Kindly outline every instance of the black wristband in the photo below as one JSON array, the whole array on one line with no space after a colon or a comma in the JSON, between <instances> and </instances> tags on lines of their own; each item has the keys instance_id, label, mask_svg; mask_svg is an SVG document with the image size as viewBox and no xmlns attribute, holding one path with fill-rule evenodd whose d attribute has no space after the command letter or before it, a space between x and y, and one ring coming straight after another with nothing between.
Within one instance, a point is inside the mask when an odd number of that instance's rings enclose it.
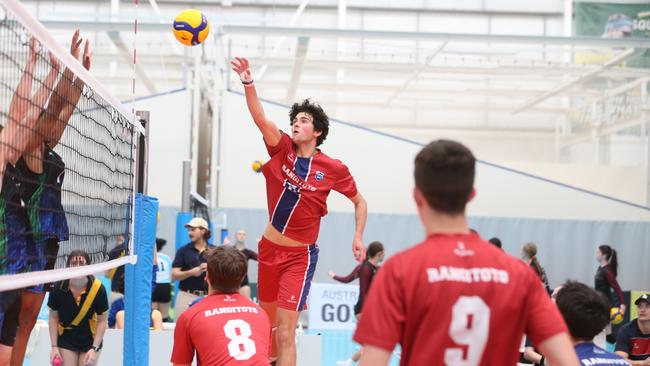
<instances>
[{"instance_id":1,"label":"black wristband","mask_svg":"<svg viewBox=\"0 0 650 366\"><path fill-rule=\"evenodd\" d=\"M253 80L252 80L248 82L241 80L243 81L241 81L243 85L249 85L253 84Z\"/></svg>"}]
</instances>

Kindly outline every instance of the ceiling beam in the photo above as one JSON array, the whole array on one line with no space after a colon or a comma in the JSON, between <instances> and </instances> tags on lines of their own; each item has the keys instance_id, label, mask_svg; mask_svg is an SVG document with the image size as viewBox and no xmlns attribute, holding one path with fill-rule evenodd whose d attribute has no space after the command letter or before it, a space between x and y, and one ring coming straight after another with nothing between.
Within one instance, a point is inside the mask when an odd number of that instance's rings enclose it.
<instances>
[{"instance_id":1,"label":"ceiling beam","mask_svg":"<svg viewBox=\"0 0 650 366\"><path fill-rule=\"evenodd\" d=\"M545 91L538 89L521 89L514 87L509 89L503 88L476 88L476 83L465 83L459 82L460 88L429 87L417 86L412 87L403 93L430 95L471 96L516 97L533 97ZM300 89L308 90L346 92L356 92L389 93L400 85L380 84L371 84L351 83L337 84L322 82L315 82L302 80L300 83ZM261 83L257 86L262 89L278 89L285 90L287 86L287 82L283 80L268 79ZM583 96L587 95L599 97L603 94L587 91L569 91L568 95ZM385 101L379 101L385 104Z\"/></svg>"},{"instance_id":2,"label":"ceiling beam","mask_svg":"<svg viewBox=\"0 0 650 366\"><path fill-rule=\"evenodd\" d=\"M337 108L350 107L351 109L358 108L369 108L377 111L402 109L411 111L416 110L425 113L458 112L495 112L512 113L513 106L501 103L481 104L477 104L468 103L464 104L454 103L450 101L442 101L438 99L430 99L418 98L415 104L411 98L407 101L397 100L391 106L387 106L382 100L374 99L353 99L341 100L325 98L317 98L320 105L337 106ZM538 107L527 112L526 117L534 114L553 115L557 115L566 113L568 109L562 108ZM275 100L280 103L284 103L283 98L269 98L269 100ZM260 88L260 94L268 95L264 89ZM555 127L555 119L548 122ZM511 119L517 119L517 117L508 117ZM524 117L519 118L524 119Z\"/></svg>"},{"instance_id":3,"label":"ceiling beam","mask_svg":"<svg viewBox=\"0 0 650 366\"><path fill-rule=\"evenodd\" d=\"M587 129L582 132L573 135L566 138L560 139L560 147L566 147L571 146L579 143L593 141L605 136L611 135L628 128L637 126L648 122L643 117L643 113L642 115L620 120L620 121L610 124L604 125L598 128L592 129Z\"/></svg>"},{"instance_id":4,"label":"ceiling beam","mask_svg":"<svg viewBox=\"0 0 650 366\"><path fill-rule=\"evenodd\" d=\"M399 96L399 94L408 88L412 82L416 80L420 74L426 70L432 63L435 58L444 48L447 44L447 42L443 42L435 48L428 57L424 64L422 65L413 72L408 79L403 82L391 95L387 100L385 104L391 104L395 98Z\"/></svg>"},{"instance_id":5,"label":"ceiling beam","mask_svg":"<svg viewBox=\"0 0 650 366\"><path fill-rule=\"evenodd\" d=\"M591 79L602 73L603 71L613 67L621 63L632 56L636 53L636 49L628 49L609 60L602 65L578 77L568 81L545 93L525 103L516 109L514 113L519 113L548 99L549 98L559 94L575 86Z\"/></svg>"},{"instance_id":6,"label":"ceiling beam","mask_svg":"<svg viewBox=\"0 0 650 366\"><path fill-rule=\"evenodd\" d=\"M314 38L346 38L416 40L443 41L475 44L480 43L535 44L549 45L601 47L610 49L623 47L627 48L650 49L650 43L644 38L622 38L618 39L593 37L528 36L516 35L472 34L395 31L385 31L353 29L283 27L248 25L224 25L216 31L221 34L235 35L240 34L293 37L302 36ZM133 31L133 23L129 22L85 21L76 21L40 20L49 29L63 29L68 30L75 26L84 30L111 31ZM154 32L169 31L171 26L167 23L138 22L138 31L147 32Z\"/></svg>"},{"instance_id":7,"label":"ceiling beam","mask_svg":"<svg viewBox=\"0 0 650 366\"><path fill-rule=\"evenodd\" d=\"M650 43L644 38L622 38L618 39L594 37L572 37L513 35L478 34L442 33L415 31L387 31L352 29L281 27L249 25L222 25L223 34L260 34L282 36L309 36L313 38L333 38L342 37L346 38L385 39L420 40L457 42L474 44L485 42L489 43L561 45L566 46L594 46L610 48L620 47L631 48L650 49Z\"/></svg>"},{"instance_id":8,"label":"ceiling beam","mask_svg":"<svg viewBox=\"0 0 650 366\"><path fill-rule=\"evenodd\" d=\"M557 11L522 11L467 9L453 9L437 8L429 6L425 7L392 6L372 5L356 4L358 5L348 5L349 11L369 12L408 13L431 14L466 16L483 16L490 17L497 16L501 17L534 18L546 17L547 18L561 18L564 13ZM282 2L272 1L262 2L258 0L247 2L240 0L236 0L235 5L231 7L223 5L223 0L200 1L194 0L158 0L158 3L163 6L176 6L195 7L200 5L202 9L207 9L211 7L223 9L235 8L240 9L260 9L289 10L295 8L295 3L291 2ZM337 7L333 1L332 5L324 4L312 4L309 9L320 11L336 11ZM88 0L65 0L69 3L88 3ZM126 5L131 5L133 0L120 0ZM26 3L36 3L39 1L29 0L22 0ZM400 4L398 1L393 4Z\"/></svg>"},{"instance_id":9,"label":"ceiling beam","mask_svg":"<svg viewBox=\"0 0 650 366\"><path fill-rule=\"evenodd\" d=\"M302 0L300 4L294 13L288 25L289 28L294 28L298 20L299 20L303 13L310 0ZM273 48L271 52L270 57L275 57L279 50L282 45L283 45L287 38L286 36L282 36L277 42ZM263 77L269 65L265 64L259 69L259 71L254 77L255 80L260 81Z\"/></svg>"},{"instance_id":10,"label":"ceiling beam","mask_svg":"<svg viewBox=\"0 0 650 366\"><path fill-rule=\"evenodd\" d=\"M555 76L560 80L568 73L582 74L591 68L587 66L565 65L522 65L508 64L475 66L471 65L437 65L428 66L425 73L433 73L448 74L453 73L483 76L492 76L501 78L509 75L519 80L526 77L535 78L535 73L543 75L545 80L548 80L548 76ZM411 62L406 63L368 61L347 61L332 59L317 59L312 57L306 60L305 67L328 69L346 68L377 73L384 72L388 73L409 71L413 69L415 64ZM627 77L642 77L647 75L648 69L622 68L604 70L602 75L606 76ZM250 57L249 61L254 65L264 62L275 67L291 67L293 58L270 58Z\"/></svg>"}]
</instances>

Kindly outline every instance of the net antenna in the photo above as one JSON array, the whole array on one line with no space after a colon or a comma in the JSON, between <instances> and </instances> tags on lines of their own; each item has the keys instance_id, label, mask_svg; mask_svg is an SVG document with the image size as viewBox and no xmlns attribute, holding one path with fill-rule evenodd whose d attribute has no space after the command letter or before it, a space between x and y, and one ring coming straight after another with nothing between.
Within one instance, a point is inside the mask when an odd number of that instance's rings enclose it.
<instances>
[{"instance_id":1,"label":"net antenna","mask_svg":"<svg viewBox=\"0 0 650 366\"><path fill-rule=\"evenodd\" d=\"M1 253L0 264L0 292L107 271L135 260L135 254L130 252L118 259L108 260L107 252L121 236L128 242L132 242L137 140L146 133L134 113L117 101L95 77L57 41L43 25L31 15L19 0L0 0L0 125L17 127L18 134L42 137L43 143L39 147L60 158L59 168L63 171L57 179L58 187L48 186L47 182L42 186L59 195L59 210L41 206L38 200L33 203L27 203L25 209L44 215L54 212L64 218L66 228L57 233L38 226L38 219L27 222L18 234L6 228L0 229L0 242L15 244L17 242L5 240L10 232L20 238L34 241L24 244L38 252L46 244L37 237L57 241L54 257L54 269L35 270L35 265L46 255L27 253L27 265L9 268L8 261L21 262L5 250ZM64 127L52 147L38 127L50 114L52 105L59 103L72 112L63 121L60 113L51 118ZM16 96L30 110L42 110L32 126L13 119L9 104ZM92 264L79 267L65 268L68 254L74 250L82 250L89 254ZM9 140L3 150L17 152L22 139ZM26 174L17 174L14 178L23 186L33 183ZM38 91L17 92L25 84ZM77 98L65 98L74 92L73 87L77 87ZM29 39L34 39L40 44L36 51ZM67 89L59 90L58 85L67 85ZM48 97L38 96L42 89ZM41 157L43 167L48 159ZM18 163L14 169L21 173ZM16 162L9 161L6 166L12 165ZM24 153L19 158L30 156Z\"/></svg>"}]
</instances>

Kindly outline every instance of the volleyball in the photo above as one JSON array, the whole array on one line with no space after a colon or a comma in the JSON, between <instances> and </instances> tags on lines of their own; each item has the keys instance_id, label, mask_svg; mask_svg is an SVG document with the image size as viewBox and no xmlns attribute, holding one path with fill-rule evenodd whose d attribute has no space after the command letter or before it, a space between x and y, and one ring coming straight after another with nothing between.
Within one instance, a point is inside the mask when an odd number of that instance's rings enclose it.
<instances>
[{"instance_id":1,"label":"volleyball","mask_svg":"<svg viewBox=\"0 0 650 366\"><path fill-rule=\"evenodd\" d=\"M174 35L178 41L185 45L190 46L198 45L204 41L208 35L210 30L208 21L204 14L200 11L195 9L187 9L178 14L174 20L173 25L173 31Z\"/></svg>"},{"instance_id":2,"label":"volleyball","mask_svg":"<svg viewBox=\"0 0 650 366\"><path fill-rule=\"evenodd\" d=\"M610 319L611 323L615 325L620 324L623 320L623 314L618 307L612 307L610 311Z\"/></svg>"},{"instance_id":3,"label":"volleyball","mask_svg":"<svg viewBox=\"0 0 650 366\"><path fill-rule=\"evenodd\" d=\"M260 173L264 164L264 162L257 160L253 162L251 166L254 172L255 171L256 173Z\"/></svg>"}]
</instances>

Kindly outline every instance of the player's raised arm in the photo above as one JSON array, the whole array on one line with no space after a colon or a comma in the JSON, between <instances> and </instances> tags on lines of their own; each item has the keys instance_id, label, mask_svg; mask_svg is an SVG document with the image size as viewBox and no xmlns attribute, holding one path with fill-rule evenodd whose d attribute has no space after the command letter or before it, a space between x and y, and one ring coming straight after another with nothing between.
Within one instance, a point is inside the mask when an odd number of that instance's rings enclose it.
<instances>
[{"instance_id":1,"label":"player's raised arm","mask_svg":"<svg viewBox=\"0 0 650 366\"><path fill-rule=\"evenodd\" d=\"M63 76L57 84L55 91L48 106L48 113L45 113L45 119L39 122L39 129L40 135L51 149L58 144L71 116L73 113L82 93L84 87L84 83L80 77L76 77L70 69L66 68ZM70 50L71 54L75 59L79 59L82 41L84 40L80 37L79 30L76 30L73 36ZM81 59L82 64L86 70L90 70L92 52L91 54L89 40L86 39L82 58Z\"/></svg>"},{"instance_id":2,"label":"player's raised arm","mask_svg":"<svg viewBox=\"0 0 650 366\"><path fill-rule=\"evenodd\" d=\"M248 60L244 58L237 57L231 61L232 68L239 76L244 86L245 94L248 108L256 125L262 134L266 142L270 146L275 146L280 142L281 134L276 124L272 121L266 118L263 108L259 100L253 81Z\"/></svg>"},{"instance_id":3,"label":"player's raised arm","mask_svg":"<svg viewBox=\"0 0 650 366\"><path fill-rule=\"evenodd\" d=\"M13 111L10 106L9 119L5 127L0 134L0 160L3 163L9 162L15 164L27 147L30 140L30 136L34 133L36 124L44 110L58 75L60 64L53 54L49 53L51 68L37 92L26 101L22 101L27 105L27 109L22 111L20 107ZM33 66L31 60L35 60L36 56L36 44L33 39L31 45L32 53L25 71L26 74ZM20 96L16 94L14 98L22 98L25 96ZM19 89L23 89L22 80L19 86ZM31 89L31 80L28 88L24 88L27 90ZM23 104L17 102L17 106Z\"/></svg>"}]
</instances>

